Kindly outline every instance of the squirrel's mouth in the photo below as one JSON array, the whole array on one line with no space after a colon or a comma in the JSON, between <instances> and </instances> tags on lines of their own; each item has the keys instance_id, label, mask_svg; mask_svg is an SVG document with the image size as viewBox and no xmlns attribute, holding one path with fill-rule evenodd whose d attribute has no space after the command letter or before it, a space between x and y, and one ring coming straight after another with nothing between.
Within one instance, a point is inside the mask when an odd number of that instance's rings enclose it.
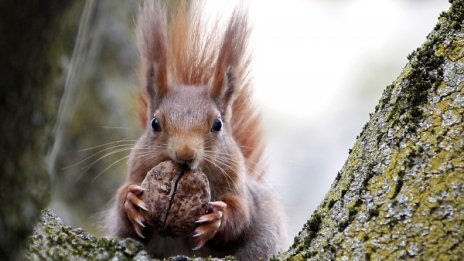
<instances>
[{"instance_id":1,"label":"squirrel's mouth","mask_svg":"<svg viewBox=\"0 0 464 261\"><path fill-rule=\"evenodd\" d=\"M183 162L179 163L183 171L188 171L193 170L191 171L196 171L200 170L199 165L200 164L196 161L191 161L193 162L187 162L189 163Z\"/></svg>"},{"instance_id":2,"label":"squirrel's mouth","mask_svg":"<svg viewBox=\"0 0 464 261\"><path fill-rule=\"evenodd\" d=\"M191 168L190 164L186 163L182 163L184 164L181 164L182 170L183 171L195 170L196 169Z\"/></svg>"}]
</instances>

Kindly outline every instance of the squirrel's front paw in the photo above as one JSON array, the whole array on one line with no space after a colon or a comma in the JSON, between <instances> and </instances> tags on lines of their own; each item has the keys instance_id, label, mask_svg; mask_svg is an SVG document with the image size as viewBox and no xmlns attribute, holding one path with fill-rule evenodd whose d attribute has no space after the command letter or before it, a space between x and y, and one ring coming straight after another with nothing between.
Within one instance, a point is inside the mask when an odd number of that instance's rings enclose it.
<instances>
[{"instance_id":1,"label":"squirrel's front paw","mask_svg":"<svg viewBox=\"0 0 464 261\"><path fill-rule=\"evenodd\" d=\"M124 209L126 213L128 218L132 224L135 232L142 238L144 238L142 232L145 227L145 223L146 221L142 212L143 211L148 211L146 206L144 202L139 198L145 190L145 189L140 186L136 185L128 185L127 190L126 198L124 204Z\"/></svg>"},{"instance_id":2,"label":"squirrel's front paw","mask_svg":"<svg viewBox=\"0 0 464 261\"><path fill-rule=\"evenodd\" d=\"M221 201L217 201L213 202L209 202L209 209L208 214L203 215L196 221L199 225L195 230L193 236L196 244L193 250L197 250L203 246L208 240L214 237L218 229L221 225L224 213L224 210L227 206L227 204Z\"/></svg>"}]
</instances>

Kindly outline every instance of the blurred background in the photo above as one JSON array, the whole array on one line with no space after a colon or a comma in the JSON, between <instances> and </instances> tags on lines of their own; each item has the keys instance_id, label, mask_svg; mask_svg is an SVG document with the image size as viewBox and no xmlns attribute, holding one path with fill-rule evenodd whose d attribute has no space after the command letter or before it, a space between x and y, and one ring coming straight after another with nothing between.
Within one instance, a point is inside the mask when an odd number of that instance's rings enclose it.
<instances>
[{"instance_id":1,"label":"blurred background","mask_svg":"<svg viewBox=\"0 0 464 261\"><path fill-rule=\"evenodd\" d=\"M261 1L250 1L250 19L253 25L252 46L254 52L253 71L256 104L262 113L267 141L268 178L286 211L290 243L312 212L323 199L336 175L341 168L357 136L373 111L383 91L399 74L407 62L407 55L422 44L437 22L438 15L450 6L445 0L311 0ZM57 161L54 178L54 189L51 207L68 225L81 227L99 236L97 216L104 209L125 178L128 150L140 133L135 111L139 88L136 77L138 55L135 43L135 18L140 1L113 0L109 1L96 1L85 9L84 2L76 8L75 27L79 29L78 37L64 40L74 52L61 60L68 73L61 80L70 90L66 99L68 109L61 112L63 121L58 146L54 151ZM211 10L221 10L231 2L215 0L207 3Z\"/></svg>"}]
</instances>

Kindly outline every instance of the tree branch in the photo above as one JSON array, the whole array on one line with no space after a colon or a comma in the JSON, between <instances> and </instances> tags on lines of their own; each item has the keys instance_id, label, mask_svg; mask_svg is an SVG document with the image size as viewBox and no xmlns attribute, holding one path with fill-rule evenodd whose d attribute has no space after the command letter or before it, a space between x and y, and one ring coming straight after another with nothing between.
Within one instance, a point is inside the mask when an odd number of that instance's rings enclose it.
<instances>
[{"instance_id":1,"label":"tree branch","mask_svg":"<svg viewBox=\"0 0 464 261\"><path fill-rule=\"evenodd\" d=\"M438 23L423 45L409 56L409 62L397 80L385 90L378 106L355 143L347 161L337 177L325 199L313 214L297 237L292 247L278 258L327 260L337 258L349 260L356 259L381 259L387 257L394 259L413 258L448 259L457 260L464 256L464 115L464 32L463 28L464 14L464 1L453 1L449 11L441 15Z\"/></svg>"}]
</instances>

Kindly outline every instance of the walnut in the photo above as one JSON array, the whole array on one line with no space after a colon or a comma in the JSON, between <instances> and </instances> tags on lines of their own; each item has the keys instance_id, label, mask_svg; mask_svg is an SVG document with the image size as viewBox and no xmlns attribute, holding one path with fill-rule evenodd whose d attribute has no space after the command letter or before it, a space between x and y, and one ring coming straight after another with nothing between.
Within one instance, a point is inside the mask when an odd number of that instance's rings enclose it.
<instances>
[{"instance_id":1,"label":"walnut","mask_svg":"<svg viewBox=\"0 0 464 261\"><path fill-rule=\"evenodd\" d=\"M141 185L143 188L147 189L142 196L142 200L145 202L148 209L148 224L154 227L161 234L173 237L180 236L185 236L191 234L196 227L195 221L201 216L207 213L208 203L211 199L209 183L205 174L199 171L185 170L179 165L171 161L165 161L152 168L147 174Z\"/></svg>"}]
</instances>

